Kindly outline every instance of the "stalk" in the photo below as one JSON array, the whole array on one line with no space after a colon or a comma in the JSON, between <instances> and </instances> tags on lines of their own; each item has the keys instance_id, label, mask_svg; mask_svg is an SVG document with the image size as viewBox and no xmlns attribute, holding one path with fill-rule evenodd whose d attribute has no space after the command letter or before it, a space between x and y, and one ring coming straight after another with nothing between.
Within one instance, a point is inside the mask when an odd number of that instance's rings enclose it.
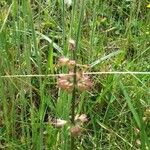
<instances>
[{"instance_id":1,"label":"stalk","mask_svg":"<svg viewBox=\"0 0 150 150\"><path fill-rule=\"evenodd\" d=\"M77 65L75 64L74 68L73 83L72 99L71 106L71 121L72 125L75 125L75 120L74 122L75 114L75 107L76 93L77 89L76 88L77 81L76 79ZM80 16L78 26L76 40L75 50L73 50L73 56L72 56L74 61L76 62L76 54L78 49L78 45L80 38L81 27L83 14L84 6L84 0L82 2L82 4L80 14ZM75 140L74 136L71 136L71 150L77 149L75 147Z\"/></svg>"}]
</instances>

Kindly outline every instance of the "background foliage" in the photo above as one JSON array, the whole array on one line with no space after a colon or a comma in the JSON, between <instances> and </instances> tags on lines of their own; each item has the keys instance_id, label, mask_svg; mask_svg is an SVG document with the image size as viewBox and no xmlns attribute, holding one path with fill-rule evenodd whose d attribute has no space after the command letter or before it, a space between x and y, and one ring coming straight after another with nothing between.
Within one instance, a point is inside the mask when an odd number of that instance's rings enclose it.
<instances>
[{"instance_id":1,"label":"background foliage","mask_svg":"<svg viewBox=\"0 0 150 150\"><path fill-rule=\"evenodd\" d=\"M68 40L71 36L79 45L76 51L77 59L77 63L83 64L89 64L91 67L89 71L143 71L150 72L150 66L149 62L150 52L150 16L150 9L146 7L149 1L133 0L75 0L70 8L61 0L0 0L0 76L13 75L52 74L66 72L65 69L59 69L56 64L59 57L64 56L72 58L72 52L68 50ZM81 150L86 149L90 150L109 149L114 150L119 149L123 150L132 149L150 149L150 133L149 129L150 107L150 80L149 75L136 75L132 74L124 75L112 75L95 75L91 76L94 84L92 90L88 92L78 93L77 102L76 113L87 113L89 120L85 126L81 136L76 138L76 147ZM10 78L0 77L0 149L9 149L13 150L30 149L60 149L65 150L69 149L69 135L67 127L60 129L53 127L48 121L48 116L68 120L70 115L70 105L71 95L66 92L59 89L56 84L56 77L34 77Z\"/></svg>"}]
</instances>

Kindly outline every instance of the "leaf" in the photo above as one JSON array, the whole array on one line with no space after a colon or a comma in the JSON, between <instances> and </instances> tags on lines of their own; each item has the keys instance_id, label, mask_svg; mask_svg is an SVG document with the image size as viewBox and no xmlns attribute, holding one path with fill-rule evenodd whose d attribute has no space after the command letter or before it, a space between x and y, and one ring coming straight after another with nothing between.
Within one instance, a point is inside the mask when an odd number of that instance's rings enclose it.
<instances>
[{"instance_id":1,"label":"leaf","mask_svg":"<svg viewBox=\"0 0 150 150\"><path fill-rule=\"evenodd\" d=\"M133 105L129 96L126 90L124 85L123 85L121 81L120 82L120 88L121 88L126 100L130 110L131 111L136 122L139 128L141 128L141 123L140 118L136 110Z\"/></svg>"},{"instance_id":2,"label":"leaf","mask_svg":"<svg viewBox=\"0 0 150 150\"><path fill-rule=\"evenodd\" d=\"M90 65L91 68L95 66L96 65L97 65L103 61L111 58L112 57L113 57L121 53L123 53L123 51L115 51L117 52L113 52L108 55L101 58L100 58L92 63Z\"/></svg>"},{"instance_id":3,"label":"leaf","mask_svg":"<svg viewBox=\"0 0 150 150\"><path fill-rule=\"evenodd\" d=\"M47 41L51 44L52 44L54 48L60 52L62 55L62 51L61 47L60 47L50 39L50 38L43 34L39 32L36 32L37 34Z\"/></svg>"}]
</instances>

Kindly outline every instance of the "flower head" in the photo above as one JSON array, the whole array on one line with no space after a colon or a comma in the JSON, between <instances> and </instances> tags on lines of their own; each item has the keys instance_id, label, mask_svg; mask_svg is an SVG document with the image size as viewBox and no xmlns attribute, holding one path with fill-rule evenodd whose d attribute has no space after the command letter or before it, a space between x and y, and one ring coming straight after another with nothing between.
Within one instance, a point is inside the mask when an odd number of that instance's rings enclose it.
<instances>
[{"instance_id":1,"label":"flower head","mask_svg":"<svg viewBox=\"0 0 150 150\"><path fill-rule=\"evenodd\" d=\"M77 85L78 89L82 91L92 89L90 88L94 85L93 84L88 75L82 75L79 79Z\"/></svg>"},{"instance_id":2,"label":"flower head","mask_svg":"<svg viewBox=\"0 0 150 150\"><path fill-rule=\"evenodd\" d=\"M70 91L73 89L73 83L69 81L71 80L68 80L71 78L67 77L69 78L65 77L61 76L63 77L58 78L57 84L58 86L59 87L65 90Z\"/></svg>"},{"instance_id":3,"label":"flower head","mask_svg":"<svg viewBox=\"0 0 150 150\"><path fill-rule=\"evenodd\" d=\"M84 123L88 121L87 116L88 115L84 114L78 115L78 113L75 117L75 121L81 121L79 122Z\"/></svg>"},{"instance_id":4,"label":"flower head","mask_svg":"<svg viewBox=\"0 0 150 150\"><path fill-rule=\"evenodd\" d=\"M76 125L70 128L70 132L72 136L79 136L81 133L81 127L78 125Z\"/></svg>"},{"instance_id":5,"label":"flower head","mask_svg":"<svg viewBox=\"0 0 150 150\"><path fill-rule=\"evenodd\" d=\"M59 66L63 66L67 65L67 64L69 60L70 59L66 57L63 57L59 58L58 64Z\"/></svg>"},{"instance_id":6,"label":"flower head","mask_svg":"<svg viewBox=\"0 0 150 150\"><path fill-rule=\"evenodd\" d=\"M75 60L69 60L67 65L69 69L73 69L76 64Z\"/></svg>"}]
</instances>

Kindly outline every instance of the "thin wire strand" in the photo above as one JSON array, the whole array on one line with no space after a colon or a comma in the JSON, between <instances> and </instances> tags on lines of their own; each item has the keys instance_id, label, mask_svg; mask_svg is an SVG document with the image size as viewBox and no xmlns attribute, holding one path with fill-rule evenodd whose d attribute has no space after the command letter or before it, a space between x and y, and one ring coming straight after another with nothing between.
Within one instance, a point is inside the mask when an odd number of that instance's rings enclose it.
<instances>
[{"instance_id":1,"label":"thin wire strand","mask_svg":"<svg viewBox=\"0 0 150 150\"><path fill-rule=\"evenodd\" d=\"M35 77L52 77L67 76L71 76L75 74L74 73L70 74L49 74L45 75L41 74L42 75L36 74L32 75L34 74L26 75L5 75L0 77L3 78L20 78ZM125 72L115 71L113 72L87 72L82 74L87 75L94 75L109 74L127 74L142 75L150 75L150 72L137 72L127 71Z\"/></svg>"}]
</instances>

